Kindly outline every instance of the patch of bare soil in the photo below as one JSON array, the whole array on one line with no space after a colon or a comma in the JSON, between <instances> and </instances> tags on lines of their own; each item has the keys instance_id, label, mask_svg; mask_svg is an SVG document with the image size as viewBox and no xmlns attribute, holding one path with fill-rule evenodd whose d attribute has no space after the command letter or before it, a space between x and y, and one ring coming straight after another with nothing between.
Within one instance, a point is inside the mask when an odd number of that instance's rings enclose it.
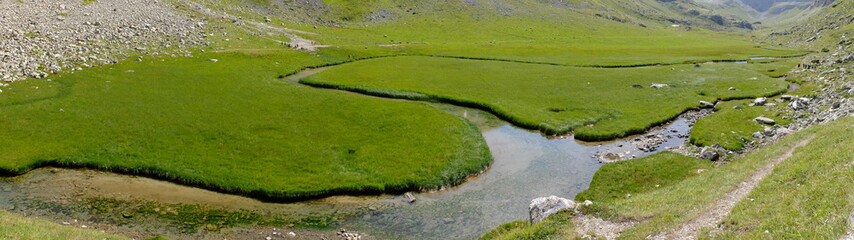
<instances>
[{"instance_id":1,"label":"patch of bare soil","mask_svg":"<svg viewBox=\"0 0 854 240\"><path fill-rule=\"evenodd\" d=\"M582 238L589 239L599 239L603 238L608 240L617 239L621 234L625 230L632 227L638 223L637 221L613 222L601 219L593 216L582 215L573 218L572 221L575 227L575 231L580 234L582 234Z\"/></svg>"},{"instance_id":2,"label":"patch of bare soil","mask_svg":"<svg viewBox=\"0 0 854 240\"><path fill-rule=\"evenodd\" d=\"M315 33L280 27L275 27L265 23L243 20L239 17L223 12L216 11L205 6L205 5L188 0L181 1L194 11L212 18L223 19L230 19L234 24L242 29L255 34L263 38L280 43L296 50L303 50L311 52L315 51L319 48L330 47L329 45L321 45L315 41L304 38L297 34L308 35L318 35ZM269 36L280 35L285 36L291 40L289 42L285 42L274 39Z\"/></svg>"},{"instance_id":3,"label":"patch of bare soil","mask_svg":"<svg viewBox=\"0 0 854 240\"><path fill-rule=\"evenodd\" d=\"M812 136L799 142L793 147L751 175L747 180L743 182L735 189L718 200L698 216L691 220L683 223L677 229L664 233L660 233L649 238L652 239L697 239L699 232L702 228L714 228L728 215L736 204L743 199L766 177L771 173L778 164L792 156L795 150L800 147L807 145L815 136Z\"/></svg>"},{"instance_id":4,"label":"patch of bare soil","mask_svg":"<svg viewBox=\"0 0 854 240\"><path fill-rule=\"evenodd\" d=\"M852 213L848 220L849 225L847 234L841 237L840 240L854 240L854 213Z\"/></svg>"}]
</instances>

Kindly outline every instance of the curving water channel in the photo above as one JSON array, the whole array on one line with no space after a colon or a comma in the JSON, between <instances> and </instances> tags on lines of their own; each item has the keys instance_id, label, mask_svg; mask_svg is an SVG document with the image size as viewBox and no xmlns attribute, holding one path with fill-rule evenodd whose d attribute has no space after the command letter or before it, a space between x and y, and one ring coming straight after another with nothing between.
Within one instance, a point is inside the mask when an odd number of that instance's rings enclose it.
<instances>
[{"instance_id":1,"label":"curving water channel","mask_svg":"<svg viewBox=\"0 0 854 240\"><path fill-rule=\"evenodd\" d=\"M354 229L372 238L391 239L469 239L478 237L487 231L503 223L527 219L527 208L531 199L551 195L572 198L588 187L594 174L603 164L594 156L608 152L625 159L641 157L684 144L691 127L685 115L663 126L655 128L645 134L607 142L588 143L576 141L570 136L554 137L516 127L484 111L438 103L427 103L448 112L463 117L479 126L495 160L488 170L458 186L433 192L415 193L416 202L410 203L402 196L392 195L370 196L339 196L316 200L293 203L270 203L244 197L219 193L152 179L88 170L60 169L38 169L22 176L0 178L0 209L10 209L18 213L43 212L36 215L59 222L69 221L66 216L73 213L42 209L22 203L33 201L46 201L61 204L83 198L102 198L129 201L152 201L168 204L196 204L223 209L245 209L266 214L298 219L303 217L324 215L347 216L337 220L341 228ZM175 239L219 238L240 239L242 235L189 235L170 230L161 223L148 223L105 227L125 229L121 233L151 232ZM304 71L284 79L293 82L326 69L318 68ZM644 151L638 150L638 144L654 137L658 139L654 148ZM82 216L96 222L100 216ZM259 237L252 235L245 239L253 239Z\"/></svg>"},{"instance_id":2,"label":"curving water channel","mask_svg":"<svg viewBox=\"0 0 854 240\"><path fill-rule=\"evenodd\" d=\"M344 196L287 204L262 202L254 199L214 192L151 179L87 170L59 169L39 169L18 177L0 178L0 209L12 209L19 212L28 212L23 201L41 200L62 203L81 198L103 198L134 201L155 201L161 203L201 204L215 208L232 209L247 209L273 215L299 217L333 214L350 215L341 220L340 228L353 229L371 236L383 239L472 239L505 222L527 219L527 206L532 198L553 195L571 198L588 187L593 175L602 165L593 155L604 149L623 152L640 157L653 153L637 151L632 146L632 142L647 135L600 143L585 143L576 141L570 137L547 137L537 132L517 128L485 112L443 104L431 103L435 106L468 119L480 127L494 157L494 163L486 172L470 179L461 185L439 191L414 194L418 201L410 203L401 196L388 195L378 196ZM687 133L690 126L681 118L669 124L655 129L649 133L671 136L657 149L661 150L683 144L685 139L674 136ZM136 226L130 224L123 227L135 232L166 227L156 225ZM60 218L63 214L44 214L43 217L59 222L72 220ZM182 235L158 229L155 233L180 239ZM99 216L84 216L94 219Z\"/></svg>"}]
</instances>

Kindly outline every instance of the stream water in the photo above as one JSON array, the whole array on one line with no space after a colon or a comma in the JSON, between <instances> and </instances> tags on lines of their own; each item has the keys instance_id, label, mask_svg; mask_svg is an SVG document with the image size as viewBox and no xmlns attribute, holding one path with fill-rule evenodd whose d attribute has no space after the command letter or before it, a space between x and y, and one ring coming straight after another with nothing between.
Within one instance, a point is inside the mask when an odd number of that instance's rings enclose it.
<instances>
[{"instance_id":1,"label":"stream water","mask_svg":"<svg viewBox=\"0 0 854 240\"><path fill-rule=\"evenodd\" d=\"M551 195L571 198L588 187L593 175L602 165L593 155L604 149L622 152L640 157L654 153L638 151L632 147L632 142L651 134L669 135L666 141L660 145L659 150L681 145L686 139L672 136L686 134L690 127L681 118L667 125L655 129L648 134L609 142L595 143L579 142L570 137L547 137L537 132L516 128L483 111L433 103L437 107L470 120L480 127L494 157L494 162L489 170L459 186L434 192L416 193L417 202L409 203L401 196L388 195L376 196L344 196L287 204L263 202L249 198L213 192L152 179L87 170L61 169L39 169L18 177L0 179L0 209L13 209L27 213L26 205L16 203L41 199L62 202L91 197L125 200L153 201L170 204L197 204L226 209L247 209L273 215L300 217L330 214L356 214L342 221L341 228L352 229L383 239L465 239L474 238L503 223L527 219L527 208L531 199ZM152 226L124 226L133 229L152 228ZM59 222L71 219L52 219Z\"/></svg>"},{"instance_id":2,"label":"stream water","mask_svg":"<svg viewBox=\"0 0 854 240\"><path fill-rule=\"evenodd\" d=\"M224 209L246 209L268 214L298 218L308 216L335 214L350 216L341 220L341 228L352 229L383 239L473 239L502 223L527 219L530 199L554 195L571 199L589 186L594 174L603 164L594 156L607 152L626 158L641 157L684 144L691 127L686 118L682 117L642 135L607 142L587 143L574 140L571 136L555 137L515 127L483 111L436 103L429 103L452 114L464 117L479 126L495 160L488 170L458 186L433 192L415 193L416 202L410 203L401 196L393 195L369 196L341 196L295 203L268 203L249 198L219 193L151 179L89 170L64 169L60 170L38 169L24 175L10 178L0 178L0 209L14 209L18 212L29 212L20 202L44 199L60 202L92 197L134 201L153 201L161 203L199 204ZM289 82L296 82L301 78L324 70L324 68L308 70L286 78ZM657 137L656 147L640 151L637 144ZM66 221L61 214L41 216L56 221ZM121 226L131 229L148 229L152 226ZM175 235L168 232L159 232L165 235Z\"/></svg>"}]
</instances>

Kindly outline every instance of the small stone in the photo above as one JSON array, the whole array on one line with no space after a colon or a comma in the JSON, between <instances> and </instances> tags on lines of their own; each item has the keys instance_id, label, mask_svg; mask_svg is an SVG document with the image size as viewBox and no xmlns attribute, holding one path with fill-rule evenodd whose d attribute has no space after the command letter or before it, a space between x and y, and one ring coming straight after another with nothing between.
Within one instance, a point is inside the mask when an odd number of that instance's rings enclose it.
<instances>
[{"instance_id":1,"label":"small stone","mask_svg":"<svg viewBox=\"0 0 854 240\"><path fill-rule=\"evenodd\" d=\"M754 120L762 124L773 125L774 125L776 124L775 120L765 117L760 117L762 116L755 118Z\"/></svg>"},{"instance_id":2,"label":"small stone","mask_svg":"<svg viewBox=\"0 0 854 240\"><path fill-rule=\"evenodd\" d=\"M753 101L753 105L756 106L762 106L766 104L767 104L767 98L763 97L759 97L761 98L757 98Z\"/></svg>"},{"instance_id":3,"label":"small stone","mask_svg":"<svg viewBox=\"0 0 854 240\"><path fill-rule=\"evenodd\" d=\"M207 59L207 61L214 62L218 62L218 59Z\"/></svg>"},{"instance_id":4,"label":"small stone","mask_svg":"<svg viewBox=\"0 0 854 240\"><path fill-rule=\"evenodd\" d=\"M699 101L699 105L700 104L702 108L711 108L715 106L715 104L710 102L704 101Z\"/></svg>"},{"instance_id":5,"label":"small stone","mask_svg":"<svg viewBox=\"0 0 854 240\"><path fill-rule=\"evenodd\" d=\"M294 232L288 232L288 236L292 237L296 237L298 235Z\"/></svg>"},{"instance_id":6,"label":"small stone","mask_svg":"<svg viewBox=\"0 0 854 240\"><path fill-rule=\"evenodd\" d=\"M775 132L773 128L769 127L765 127L763 131L763 134L766 136L770 137L775 135Z\"/></svg>"},{"instance_id":7,"label":"small stone","mask_svg":"<svg viewBox=\"0 0 854 240\"><path fill-rule=\"evenodd\" d=\"M408 192L404 194L404 196L409 203L413 203L417 200L413 194L409 192Z\"/></svg>"},{"instance_id":8,"label":"small stone","mask_svg":"<svg viewBox=\"0 0 854 240\"><path fill-rule=\"evenodd\" d=\"M703 152L702 152L700 157L703 159L711 160L712 161L717 161L720 156L718 152L713 150L707 150Z\"/></svg>"},{"instance_id":9,"label":"small stone","mask_svg":"<svg viewBox=\"0 0 854 240\"><path fill-rule=\"evenodd\" d=\"M653 83L649 86L652 88L666 88L670 86L666 84L661 84Z\"/></svg>"},{"instance_id":10,"label":"small stone","mask_svg":"<svg viewBox=\"0 0 854 240\"><path fill-rule=\"evenodd\" d=\"M740 106L733 106L733 109L739 110L742 109Z\"/></svg>"},{"instance_id":11,"label":"small stone","mask_svg":"<svg viewBox=\"0 0 854 240\"><path fill-rule=\"evenodd\" d=\"M738 90L734 87L730 87L729 90L733 91L736 90Z\"/></svg>"}]
</instances>

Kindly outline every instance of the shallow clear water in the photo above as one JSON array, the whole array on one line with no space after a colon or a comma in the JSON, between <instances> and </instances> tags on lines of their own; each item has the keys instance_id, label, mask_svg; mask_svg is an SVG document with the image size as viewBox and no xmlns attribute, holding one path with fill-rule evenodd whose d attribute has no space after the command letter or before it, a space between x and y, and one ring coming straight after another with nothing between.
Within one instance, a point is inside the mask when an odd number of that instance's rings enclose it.
<instances>
[{"instance_id":1,"label":"shallow clear water","mask_svg":"<svg viewBox=\"0 0 854 240\"><path fill-rule=\"evenodd\" d=\"M342 221L342 228L351 229L384 239L464 239L475 238L503 223L527 219L527 208L531 199L553 195L571 199L589 186L593 175L602 165L593 155L601 151L615 152L642 157L653 153L637 151L631 143L650 134L666 135L667 140L659 146L658 151L683 144L685 139L674 136L687 133L690 127L682 117L667 125L654 129L648 134L608 142L590 143L576 141L570 137L546 137L540 133L514 127L483 111L432 103L437 107L473 122L481 128L495 160L488 170L458 186L433 192L414 194L418 201L410 204L401 196L386 195L353 197L343 196L289 204L267 203L244 197L218 193L157 180L88 170L61 170L39 169L19 177L0 179L0 209L18 205L17 211L29 212L21 202L36 199L61 202L76 198L97 197L125 200L138 200L171 203L201 204L226 209L245 209L295 218L318 215L339 214L355 216ZM131 228L160 227L156 226L125 226ZM59 214L57 221L68 221Z\"/></svg>"}]
</instances>

